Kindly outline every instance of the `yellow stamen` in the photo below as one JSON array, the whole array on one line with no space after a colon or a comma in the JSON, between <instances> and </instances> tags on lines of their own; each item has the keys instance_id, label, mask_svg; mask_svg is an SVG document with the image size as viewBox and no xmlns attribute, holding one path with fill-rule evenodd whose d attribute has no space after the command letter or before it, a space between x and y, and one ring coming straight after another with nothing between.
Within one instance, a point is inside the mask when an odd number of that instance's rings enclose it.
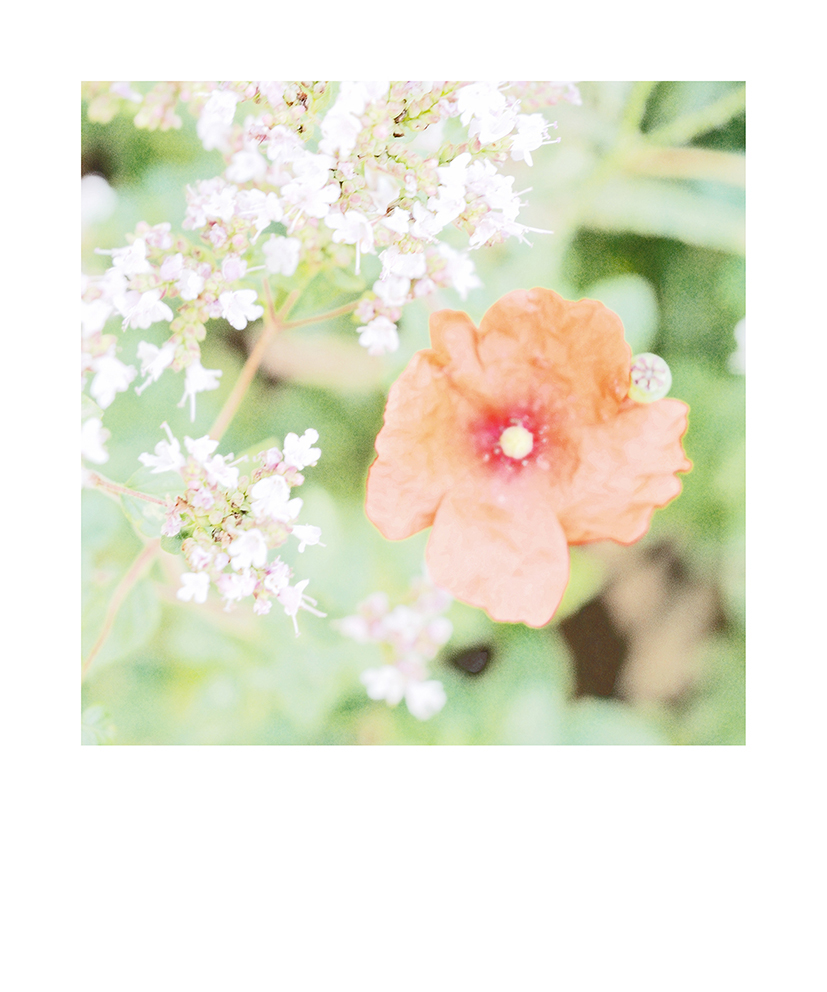
<instances>
[{"instance_id":1,"label":"yellow stamen","mask_svg":"<svg viewBox=\"0 0 827 992\"><path fill-rule=\"evenodd\" d=\"M499 445L505 455L516 460L520 460L527 456L532 450L534 445L533 436L524 426L511 426L504 430L499 439Z\"/></svg>"}]
</instances>

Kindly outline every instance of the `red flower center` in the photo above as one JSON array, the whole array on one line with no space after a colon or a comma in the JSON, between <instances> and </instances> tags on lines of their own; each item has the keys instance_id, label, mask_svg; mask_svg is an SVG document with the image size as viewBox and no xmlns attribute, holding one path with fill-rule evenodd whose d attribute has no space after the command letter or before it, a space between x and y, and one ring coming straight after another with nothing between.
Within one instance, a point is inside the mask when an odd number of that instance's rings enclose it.
<instances>
[{"instance_id":1,"label":"red flower center","mask_svg":"<svg viewBox=\"0 0 827 992\"><path fill-rule=\"evenodd\" d=\"M511 408L487 413L471 425L470 433L475 452L478 458L502 474L509 475L516 473L534 463L543 468L549 468L548 460L542 455L548 446L548 425L545 417L525 408Z\"/></svg>"}]
</instances>

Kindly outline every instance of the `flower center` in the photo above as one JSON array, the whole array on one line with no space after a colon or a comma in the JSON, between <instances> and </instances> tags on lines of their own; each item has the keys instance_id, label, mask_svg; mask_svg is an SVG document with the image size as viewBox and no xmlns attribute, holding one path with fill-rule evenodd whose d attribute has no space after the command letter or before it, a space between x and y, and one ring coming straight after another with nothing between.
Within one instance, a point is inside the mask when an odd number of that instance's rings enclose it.
<instances>
[{"instance_id":1,"label":"flower center","mask_svg":"<svg viewBox=\"0 0 827 992\"><path fill-rule=\"evenodd\" d=\"M499 445L504 455L516 460L520 460L526 457L532 450L534 446L534 437L524 426L514 425L505 429L500 436Z\"/></svg>"}]
</instances>

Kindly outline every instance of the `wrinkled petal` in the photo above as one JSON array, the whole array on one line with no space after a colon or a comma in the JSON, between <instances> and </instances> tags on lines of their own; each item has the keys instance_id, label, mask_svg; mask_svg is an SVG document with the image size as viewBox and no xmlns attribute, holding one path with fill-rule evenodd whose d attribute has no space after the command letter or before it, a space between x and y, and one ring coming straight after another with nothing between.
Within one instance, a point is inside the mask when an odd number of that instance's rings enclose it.
<instances>
[{"instance_id":1,"label":"wrinkled petal","mask_svg":"<svg viewBox=\"0 0 827 992\"><path fill-rule=\"evenodd\" d=\"M681 439L687 428L688 406L677 400L664 399L647 405L632 404L608 422L586 429L581 437L579 466L569 485L553 493L559 518L569 542L573 544L608 539L628 544L638 540L647 531L654 509L663 506L679 494L682 484L673 473L690 471L691 464L682 451Z\"/></svg>"},{"instance_id":2,"label":"wrinkled petal","mask_svg":"<svg viewBox=\"0 0 827 992\"><path fill-rule=\"evenodd\" d=\"M431 524L440 499L468 467L470 456L463 429L473 411L461 395L448 386L441 368L430 351L416 353L407 368L390 390L383 428L376 440L377 458L370 470L367 489L366 513L387 539L405 539Z\"/></svg>"},{"instance_id":3,"label":"wrinkled petal","mask_svg":"<svg viewBox=\"0 0 827 992\"><path fill-rule=\"evenodd\" d=\"M489 379L500 388L500 392L518 399L521 394L539 393L555 405L563 404L585 422L596 423L614 414L629 388L631 350L626 342L620 317L595 300L567 301L551 290L536 288L508 293L486 312L480 323L478 353Z\"/></svg>"},{"instance_id":4,"label":"wrinkled petal","mask_svg":"<svg viewBox=\"0 0 827 992\"><path fill-rule=\"evenodd\" d=\"M537 491L537 476L490 484L474 475L467 475L455 484L439 504L426 552L429 574L436 585L450 590L455 597L471 605L483 608L495 621L522 622L534 627L544 626L553 617L565 590L569 572L569 558L566 538L549 501Z\"/></svg>"}]
</instances>

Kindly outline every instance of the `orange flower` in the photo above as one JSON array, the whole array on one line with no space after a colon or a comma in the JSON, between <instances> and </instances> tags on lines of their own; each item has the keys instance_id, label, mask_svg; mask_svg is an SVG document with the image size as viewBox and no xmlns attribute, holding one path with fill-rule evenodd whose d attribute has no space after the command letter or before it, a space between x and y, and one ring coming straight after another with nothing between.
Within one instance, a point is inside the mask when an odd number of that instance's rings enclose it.
<instances>
[{"instance_id":1,"label":"orange flower","mask_svg":"<svg viewBox=\"0 0 827 992\"><path fill-rule=\"evenodd\" d=\"M565 591L569 570L568 545L611 539L627 545L644 536L654 510L677 496L682 486L674 473L691 469L679 441L686 430L688 406L670 398L642 405L629 399L631 356L619 317L595 300L566 301L551 290L537 289L509 293L488 310L477 330L466 313L444 310L431 315L431 348L417 353L391 389L367 485L366 513L387 539L402 539L432 525L426 558L432 580L462 601L485 609L494 620L542 626L552 618Z\"/></svg>"}]
</instances>

